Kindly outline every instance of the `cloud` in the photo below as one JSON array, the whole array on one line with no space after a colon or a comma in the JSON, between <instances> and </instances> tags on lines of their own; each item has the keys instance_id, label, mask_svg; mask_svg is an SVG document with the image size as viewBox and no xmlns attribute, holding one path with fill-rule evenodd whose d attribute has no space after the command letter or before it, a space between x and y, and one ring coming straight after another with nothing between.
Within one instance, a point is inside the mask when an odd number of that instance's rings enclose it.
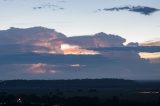
<instances>
[{"instance_id":1,"label":"cloud","mask_svg":"<svg viewBox=\"0 0 160 106\"><path fill-rule=\"evenodd\" d=\"M19 28L11 28L7 30L4 30L0 31L0 47L2 51L5 51L3 53L13 53L30 52L41 53L60 54L98 54L94 51L85 50L87 49L85 48L104 47L120 47L124 46L123 44L126 40L123 38L117 35L102 33L104 32L97 33L93 35L76 36L72 37L68 37L61 33L57 32L53 29L49 29L42 27L34 27L32 28L21 29ZM69 47L67 48L63 49L65 48L63 47ZM3 52L0 52L1 55L2 53ZM9 48L11 49L6 49Z\"/></svg>"},{"instance_id":2,"label":"cloud","mask_svg":"<svg viewBox=\"0 0 160 106\"><path fill-rule=\"evenodd\" d=\"M54 74L57 72L54 70L54 65L42 64L43 63L38 63L36 64L32 64L28 65L28 70L27 68L28 72L28 73L33 74L47 74L45 73ZM26 63L26 65L27 65L27 64Z\"/></svg>"},{"instance_id":3,"label":"cloud","mask_svg":"<svg viewBox=\"0 0 160 106\"><path fill-rule=\"evenodd\" d=\"M153 40L142 43L139 45L146 46L160 46L160 39L157 38L156 40Z\"/></svg>"},{"instance_id":4,"label":"cloud","mask_svg":"<svg viewBox=\"0 0 160 106\"><path fill-rule=\"evenodd\" d=\"M39 5L38 6L34 6L33 9L35 10L48 9L55 11L58 10L64 10L64 8L56 4L64 3L67 1L63 0L30 0L32 3L32 1L36 1ZM10 1L14 2L12 1L18 2L20 1L14 0L2 0L5 2L12 2Z\"/></svg>"},{"instance_id":5,"label":"cloud","mask_svg":"<svg viewBox=\"0 0 160 106\"><path fill-rule=\"evenodd\" d=\"M62 65L69 64L93 64L92 61L92 60L95 61L94 64L103 62L107 62L108 60L106 57L104 60L103 56L99 55L70 55L54 54L56 55L50 54L44 54L28 53L23 53L19 54L4 54L0 55L0 59L4 61L0 61L1 64L29 64L40 63L53 64L57 65L62 64Z\"/></svg>"},{"instance_id":6,"label":"cloud","mask_svg":"<svg viewBox=\"0 0 160 106\"><path fill-rule=\"evenodd\" d=\"M82 49L80 46L73 45L65 44L61 44L61 49L64 55L65 53L66 55L68 54L81 55L79 54L85 55L83 54L88 55L93 55L100 54L98 52L91 50Z\"/></svg>"},{"instance_id":7,"label":"cloud","mask_svg":"<svg viewBox=\"0 0 160 106\"><path fill-rule=\"evenodd\" d=\"M111 47L97 48L89 48L89 50L93 50L101 52L104 51L102 52L106 51L104 52L111 51L126 51L130 52L128 51L141 52L160 52L160 46L139 46L135 47Z\"/></svg>"},{"instance_id":8,"label":"cloud","mask_svg":"<svg viewBox=\"0 0 160 106\"><path fill-rule=\"evenodd\" d=\"M158 59L159 58L160 60L160 49L159 52L151 53L145 52L141 52L138 54L142 57L140 58L153 59Z\"/></svg>"},{"instance_id":9,"label":"cloud","mask_svg":"<svg viewBox=\"0 0 160 106\"><path fill-rule=\"evenodd\" d=\"M125 57L119 56L121 57L110 57L103 55L60 55L38 54L20 54L4 55L0 55L0 72L3 73L0 78L3 79L8 79L6 78L13 79L64 79L72 79L93 78L114 78L135 79L159 79L160 73L159 74L159 69L160 67L158 63L153 64L146 60L136 57L132 58L133 54L130 56L126 54L130 54L129 52L125 52L127 53L122 55ZM115 52L116 54L114 55L117 55L121 52Z\"/></svg>"},{"instance_id":10,"label":"cloud","mask_svg":"<svg viewBox=\"0 0 160 106\"><path fill-rule=\"evenodd\" d=\"M23 29L17 28L12 28L5 30L0 31L0 72L3 74L0 74L0 79L62 79L66 79L99 78L113 78L136 79L159 79L160 75L159 71L160 67L159 63L152 63L148 60L140 58L139 53L140 51L147 52L151 52L160 51L159 47L150 46L148 47L144 47L134 45L134 47L129 47L122 45L126 40L120 36L108 34L103 33L103 32L90 35L72 37L68 37L61 33L57 32L53 29L49 29L42 27L35 27L31 28L27 28ZM91 50L86 49L90 48ZM36 53L32 53L36 51ZM98 55L96 51L98 51Z\"/></svg>"},{"instance_id":11,"label":"cloud","mask_svg":"<svg viewBox=\"0 0 160 106\"><path fill-rule=\"evenodd\" d=\"M34 10L49 9L54 11L59 10L64 10L64 7L58 5L61 3L65 3L67 1L61 0L57 0L49 1L45 0L47 1L41 0L42 3L38 6L33 7Z\"/></svg>"},{"instance_id":12,"label":"cloud","mask_svg":"<svg viewBox=\"0 0 160 106\"><path fill-rule=\"evenodd\" d=\"M114 47L98 48L91 48L88 50L94 50L100 53L104 53L105 52L104 56L105 55L112 57L115 57L113 54L117 54L116 55L116 57L120 57L125 58L126 58L127 55L127 58L133 57L131 58L141 58L146 59L150 61L150 63L158 63L159 65L160 61L160 46L137 46L133 45L135 46L118 47ZM111 54L112 52L112 55L110 55L106 54L110 52Z\"/></svg>"},{"instance_id":13,"label":"cloud","mask_svg":"<svg viewBox=\"0 0 160 106\"><path fill-rule=\"evenodd\" d=\"M96 47L96 48L101 47L122 47L124 42L127 40L117 35L102 33L104 32L99 32L101 33L97 33L93 35L76 36L72 37L68 37L63 41L67 44L73 45L77 45L83 48L87 48Z\"/></svg>"},{"instance_id":14,"label":"cloud","mask_svg":"<svg viewBox=\"0 0 160 106\"><path fill-rule=\"evenodd\" d=\"M118 11L127 10L127 11L140 13L144 15L150 15L155 12L159 11L159 9L151 7L143 6L125 6L123 7L119 7L107 8L102 9L105 11Z\"/></svg>"},{"instance_id":15,"label":"cloud","mask_svg":"<svg viewBox=\"0 0 160 106\"><path fill-rule=\"evenodd\" d=\"M50 3L46 3L48 4L41 4L43 5L33 7L34 10L46 9L50 9L54 11L57 10L64 10L64 8L60 6Z\"/></svg>"}]
</instances>

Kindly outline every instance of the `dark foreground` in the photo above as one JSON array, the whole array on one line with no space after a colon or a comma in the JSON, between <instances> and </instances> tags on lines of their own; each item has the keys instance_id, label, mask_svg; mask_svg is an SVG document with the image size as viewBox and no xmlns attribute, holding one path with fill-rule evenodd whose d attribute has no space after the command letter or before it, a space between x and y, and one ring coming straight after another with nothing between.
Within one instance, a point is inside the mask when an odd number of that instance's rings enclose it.
<instances>
[{"instance_id":1,"label":"dark foreground","mask_svg":"<svg viewBox=\"0 0 160 106\"><path fill-rule=\"evenodd\" d=\"M83 80L29 80L31 81L25 80L0 81L0 106L160 106L160 82L158 81L150 81L142 82L126 80L112 79L95 79L93 80L87 79Z\"/></svg>"}]
</instances>

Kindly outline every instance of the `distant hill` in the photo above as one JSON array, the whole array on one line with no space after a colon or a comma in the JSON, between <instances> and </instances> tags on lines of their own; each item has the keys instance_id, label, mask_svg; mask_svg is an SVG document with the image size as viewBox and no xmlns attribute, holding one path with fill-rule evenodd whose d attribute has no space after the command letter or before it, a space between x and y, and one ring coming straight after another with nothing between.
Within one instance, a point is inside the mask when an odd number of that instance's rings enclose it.
<instances>
[{"instance_id":1,"label":"distant hill","mask_svg":"<svg viewBox=\"0 0 160 106\"><path fill-rule=\"evenodd\" d=\"M89 88L113 88L128 87L126 88L132 87L136 87L137 85L137 83L133 81L129 80L117 79L84 79L80 80L76 79L78 80L15 80L1 81L0 84L0 89L72 89Z\"/></svg>"}]
</instances>

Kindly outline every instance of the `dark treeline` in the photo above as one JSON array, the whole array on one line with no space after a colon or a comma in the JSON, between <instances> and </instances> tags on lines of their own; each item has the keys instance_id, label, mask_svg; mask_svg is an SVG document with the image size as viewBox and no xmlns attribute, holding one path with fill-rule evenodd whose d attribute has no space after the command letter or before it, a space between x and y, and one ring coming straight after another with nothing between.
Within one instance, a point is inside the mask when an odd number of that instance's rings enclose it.
<instances>
[{"instance_id":1,"label":"dark treeline","mask_svg":"<svg viewBox=\"0 0 160 106\"><path fill-rule=\"evenodd\" d=\"M81 96L77 96L66 98L65 96L61 95L54 95L50 94L41 96L35 95L12 95L2 94L4 95L0 95L0 106L160 106L160 98L153 102L154 101L139 101L125 100L121 100L121 97L116 96L112 96L112 97L106 99L104 98L103 100L98 97Z\"/></svg>"},{"instance_id":2,"label":"dark treeline","mask_svg":"<svg viewBox=\"0 0 160 106\"><path fill-rule=\"evenodd\" d=\"M145 88L143 87L152 88L160 88L160 81L135 81L131 80L117 79L73 79L71 80L8 80L0 81L0 89L10 89L8 88L14 89L14 88L18 89L29 88L27 89L34 88L66 88L64 89L71 88Z\"/></svg>"},{"instance_id":3,"label":"dark treeline","mask_svg":"<svg viewBox=\"0 0 160 106\"><path fill-rule=\"evenodd\" d=\"M146 82L141 81L141 82L129 80L117 79L86 79L80 80L76 79L78 80L16 80L0 81L0 106L160 106L160 85L159 81L144 81Z\"/></svg>"},{"instance_id":4,"label":"dark treeline","mask_svg":"<svg viewBox=\"0 0 160 106\"><path fill-rule=\"evenodd\" d=\"M115 88L122 88L126 89L139 88L160 88L160 81L134 81L130 80L116 79L75 79L71 80L8 80L0 81L0 90L21 89L19 90L28 89L41 89L45 90L52 89L76 89L83 88L81 89L93 88L98 89Z\"/></svg>"},{"instance_id":5,"label":"dark treeline","mask_svg":"<svg viewBox=\"0 0 160 106\"><path fill-rule=\"evenodd\" d=\"M0 89L9 89L9 88L13 89L16 88L14 89L29 88L27 89L34 88L45 88L43 89L48 88L67 88L65 89L70 88L117 88L124 87L128 88L131 87L135 87L139 85L139 84L135 82L130 80L116 79L81 79L83 80L77 79L73 79L75 80L11 80L1 81L0 84Z\"/></svg>"}]
</instances>

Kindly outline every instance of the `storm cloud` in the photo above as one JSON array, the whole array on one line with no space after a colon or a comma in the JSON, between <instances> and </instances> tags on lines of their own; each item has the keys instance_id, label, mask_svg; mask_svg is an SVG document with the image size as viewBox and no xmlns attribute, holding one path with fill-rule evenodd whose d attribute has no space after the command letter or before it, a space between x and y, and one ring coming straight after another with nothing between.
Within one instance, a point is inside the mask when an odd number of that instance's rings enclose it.
<instances>
[{"instance_id":1,"label":"storm cloud","mask_svg":"<svg viewBox=\"0 0 160 106\"><path fill-rule=\"evenodd\" d=\"M5 30L0 31L0 47L3 52L0 53L0 54L5 53L9 54L8 53L27 52L45 53L58 54L67 54L73 52L83 54L83 53L87 54L87 51L89 54L89 52L93 54L95 52L85 50L85 48L104 47L120 47L124 46L123 44L126 40L118 35L108 34L102 32L91 35L84 35L80 36L68 37L65 35L61 33L57 32L53 29L49 29L42 27L37 27L22 29L18 28L14 28L12 27L11 29ZM11 49L6 49L9 48Z\"/></svg>"},{"instance_id":2,"label":"storm cloud","mask_svg":"<svg viewBox=\"0 0 160 106\"><path fill-rule=\"evenodd\" d=\"M99 48L89 48L89 50L93 50L102 52L103 51L107 51L105 52L110 51L126 51L130 52L128 51L141 52L160 52L160 46L138 46L136 47L113 47Z\"/></svg>"},{"instance_id":3,"label":"storm cloud","mask_svg":"<svg viewBox=\"0 0 160 106\"><path fill-rule=\"evenodd\" d=\"M137 56L137 57L132 58L132 54L131 56L127 55L127 53L130 54L128 51L125 55L118 57L102 55L60 55L38 54L23 54L1 55L0 58L0 68L2 75L1 79L31 79L29 78L36 79L70 79L97 78L114 78L133 79L159 79L160 74L159 71L159 64L153 64L148 61L149 60L142 59ZM116 52L117 55L120 52Z\"/></svg>"},{"instance_id":4,"label":"storm cloud","mask_svg":"<svg viewBox=\"0 0 160 106\"><path fill-rule=\"evenodd\" d=\"M159 71L160 67L159 63L151 63L150 60L144 59L141 58L138 53L141 52L156 52L160 51L160 48L157 46L146 46L142 47L134 44L134 47L129 47L122 44L127 40L117 35L107 34L102 32L91 35L78 36L72 37L68 37L61 33L57 32L53 29L49 29L42 27L35 27L31 28L22 29L18 28L11 28L7 30L0 30L0 73L1 71L0 80L9 79L72 79L95 78L112 78L135 79L159 79L160 75Z\"/></svg>"}]
</instances>

